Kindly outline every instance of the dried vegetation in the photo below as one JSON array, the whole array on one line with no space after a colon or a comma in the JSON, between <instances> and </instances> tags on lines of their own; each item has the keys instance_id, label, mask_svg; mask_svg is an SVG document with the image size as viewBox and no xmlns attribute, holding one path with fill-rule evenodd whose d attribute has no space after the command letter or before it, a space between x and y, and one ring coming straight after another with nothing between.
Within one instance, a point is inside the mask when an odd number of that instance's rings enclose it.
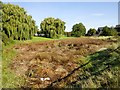
<instances>
[{"instance_id":1,"label":"dried vegetation","mask_svg":"<svg viewBox=\"0 0 120 90\"><path fill-rule=\"evenodd\" d=\"M59 40L49 41L45 42L45 41L28 44L23 44L17 45L13 47L17 52L18 53L16 57L14 59L11 65L11 69L15 71L16 75L24 76L26 79L25 85L22 87L24 87L45 88L51 86L51 85L54 86L53 84L57 82L61 82L64 78L65 81L67 77L68 78L67 82L74 82L72 81L76 80L76 75L79 74L73 71L81 66L80 65L86 64L84 63L86 62L82 60L84 57L97 51L102 48L105 48L109 46L112 42L106 41L106 40L83 38L76 38L74 39ZM61 84L55 86L59 87L63 87L67 84L62 82ZM41 78L50 78L50 80L41 80ZM72 79L69 79L69 76L72 75ZM80 72L80 69L79 70Z\"/></svg>"}]
</instances>

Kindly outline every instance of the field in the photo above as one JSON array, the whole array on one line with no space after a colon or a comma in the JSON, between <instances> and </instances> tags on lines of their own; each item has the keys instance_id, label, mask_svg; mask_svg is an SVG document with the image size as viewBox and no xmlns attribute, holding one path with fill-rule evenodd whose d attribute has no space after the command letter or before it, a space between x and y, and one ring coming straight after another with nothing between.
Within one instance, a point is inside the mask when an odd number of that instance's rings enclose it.
<instances>
[{"instance_id":1,"label":"field","mask_svg":"<svg viewBox=\"0 0 120 90\"><path fill-rule=\"evenodd\" d=\"M89 3L71 3L67 2L57 3L51 2L45 3L39 2L35 3L31 2L26 3L22 2L5 2L0 0L0 7L1 5L0 14L2 15L0 25L0 39L1 37L0 46L0 71L1 69L0 76L1 74L0 81L1 79L0 86L3 89L35 89L43 89L41 88L49 89L47 88L54 89L59 89L63 88L70 89L87 89L91 88L92 89L97 88L98 90L105 89L116 89L120 88L120 33L119 28L120 30L120 25L115 22L117 18L112 21L111 17L115 17L116 10L113 9L114 8L116 9L116 4L118 8L117 1L115 5L115 3ZM103 11L100 13L97 11ZM103 8L108 7L110 8Z\"/></svg>"},{"instance_id":2,"label":"field","mask_svg":"<svg viewBox=\"0 0 120 90\"><path fill-rule=\"evenodd\" d=\"M39 38L35 37L31 40L33 41L17 42L17 44L11 45L7 47L4 47L3 52L3 87L6 88L20 87L45 88L51 87L64 88L74 88L78 87L85 88L95 88L110 87L115 88L119 86L118 78L120 58L119 56L120 52L120 48L118 46L118 42L117 40L112 38L113 37L107 38L87 38L89 37L83 38L85 37L79 38L64 38L64 37L58 40L56 40L45 38Z\"/></svg>"}]
</instances>

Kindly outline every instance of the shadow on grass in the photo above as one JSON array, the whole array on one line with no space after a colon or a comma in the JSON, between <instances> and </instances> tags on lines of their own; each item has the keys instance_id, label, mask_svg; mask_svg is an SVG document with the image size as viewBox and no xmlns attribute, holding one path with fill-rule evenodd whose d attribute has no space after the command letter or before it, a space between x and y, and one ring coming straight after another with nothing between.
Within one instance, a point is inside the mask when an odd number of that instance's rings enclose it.
<instances>
[{"instance_id":1,"label":"shadow on grass","mask_svg":"<svg viewBox=\"0 0 120 90\"><path fill-rule=\"evenodd\" d=\"M92 76L96 76L94 77L102 75L103 72L107 70L108 71L113 70L111 69L117 66L119 66L120 62L120 55L119 57L120 53L120 47L116 48L118 49L109 49L101 51L95 53L90 55L89 57L89 61L86 63L82 65L77 68L76 68L72 71L66 76L55 81L51 83L51 85L46 88L54 87L56 83L58 83L64 80L66 83L66 79L72 75L77 71L79 71L80 68L83 69L84 72L82 72L82 76L81 74L78 79L76 81L72 82L67 82L74 87L74 84L76 87L76 85L80 87L82 87L82 84L77 84L78 81L85 81L92 77ZM100 88L103 87L101 88L105 87L109 87L109 85L103 84L102 86L102 83ZM87 74L85 73L86 71L90 73L91 74ZM88 66L88 64L91 64L91 66Z\"/></svg>"},{"instance_id":2,"label":"shadow on grass","mask_svg":"<svg viewBox=\"0 0 120 90\"><path fill-rule=\"evenodd\" d=\"M120 53L117 53L117 50L108 49L106 50L95 53L90 56L90 62L92 63L92 67L88 68L88 69L92 74L96 74L101 72L105 70L105 69L109 69L115 66L118 66L120 62L120 55L119 57Z\"/></svg>"},{"instance_id":3,"label":"shadow on grass","mask_svg":"<svg viewBox=\"0 0 120 90\"><path fill-rule=\"evenodd\" d=\"M107 72L105 71L111 72L109 71L116 72L112 69L117 66L119 67L120 65L119 66L120 62L120 55L119 57L120 53L120 47L117 47L119 48L112 50L114 49L109 49L101 51L95 53L90 55L90 63L92 64L91 67L87 67L87 64L85 67L87 68L84 68L84 72L86 71L90 73L88 76L86 73L84 73L81 75L79 77L78 81L75 81L74 84L75 84L79 81L85 81L89 79L93 76L99 76L103 78L102 75L103 77L103 72ZM111 85L107 83L107 84L103 82L104 83L102 83L100 88L108 88L112 86L113 85L109 86ZM119 83L114 83L118 81L116 81L115 80L113 84L117 84L114 86L119 87L119 85L118 85ZM118 75L119 77L119 71L117 74L118 74L116 77L116 79ZM114 81L106 81L110 83ZM109 80L111 79L107 78L105 79ZM118 68L117 72L119 70ZM95 79L97 80L96 77Z\"/></svg>"}]
</instances>

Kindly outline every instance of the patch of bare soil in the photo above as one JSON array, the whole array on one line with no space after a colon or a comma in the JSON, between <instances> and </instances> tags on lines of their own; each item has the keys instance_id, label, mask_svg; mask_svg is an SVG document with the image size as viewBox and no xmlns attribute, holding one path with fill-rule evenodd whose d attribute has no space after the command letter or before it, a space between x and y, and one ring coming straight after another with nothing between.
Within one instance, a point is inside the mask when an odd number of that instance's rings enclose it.
<instances>
[{"instance_id":1,"label":"patch of bare soil","mask_svg":"<svg viewBox=\"0 0 120 90\"><path fill-rule=\"evenodd\" d=\"M11 67L15 72L18 75L24 76L26 79L26 83L24 87L43 88L45 88L50 85L54 82L66 76L76 68L79 67L79 62L77 59L81 57L86 56L95 52L101 48L105 48L110 42L108 42L104 40L91 39L85 38L78 38L74 39L68 39L64 40L48 41L40 42L28 44L23 44L14 46L14 48L17 52L18 53L16 57L15 57L11 66Z\"/></svg>"}]
</instances>

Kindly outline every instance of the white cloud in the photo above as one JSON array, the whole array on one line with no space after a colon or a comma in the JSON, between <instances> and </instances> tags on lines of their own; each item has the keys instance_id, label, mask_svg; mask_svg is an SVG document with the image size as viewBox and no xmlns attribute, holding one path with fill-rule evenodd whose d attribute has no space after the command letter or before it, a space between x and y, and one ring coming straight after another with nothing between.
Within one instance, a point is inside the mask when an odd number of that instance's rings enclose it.
<instances>
[{"instance_id":1,"label":"white cloud","mask_svg":"<svg viewBox=\"0 0 120 90\"><path fill-rule=\"evenodd\" d=\"M103 16L105 14L101 13L93 13L92 16Z\"/></svg>"}]
</instances>

